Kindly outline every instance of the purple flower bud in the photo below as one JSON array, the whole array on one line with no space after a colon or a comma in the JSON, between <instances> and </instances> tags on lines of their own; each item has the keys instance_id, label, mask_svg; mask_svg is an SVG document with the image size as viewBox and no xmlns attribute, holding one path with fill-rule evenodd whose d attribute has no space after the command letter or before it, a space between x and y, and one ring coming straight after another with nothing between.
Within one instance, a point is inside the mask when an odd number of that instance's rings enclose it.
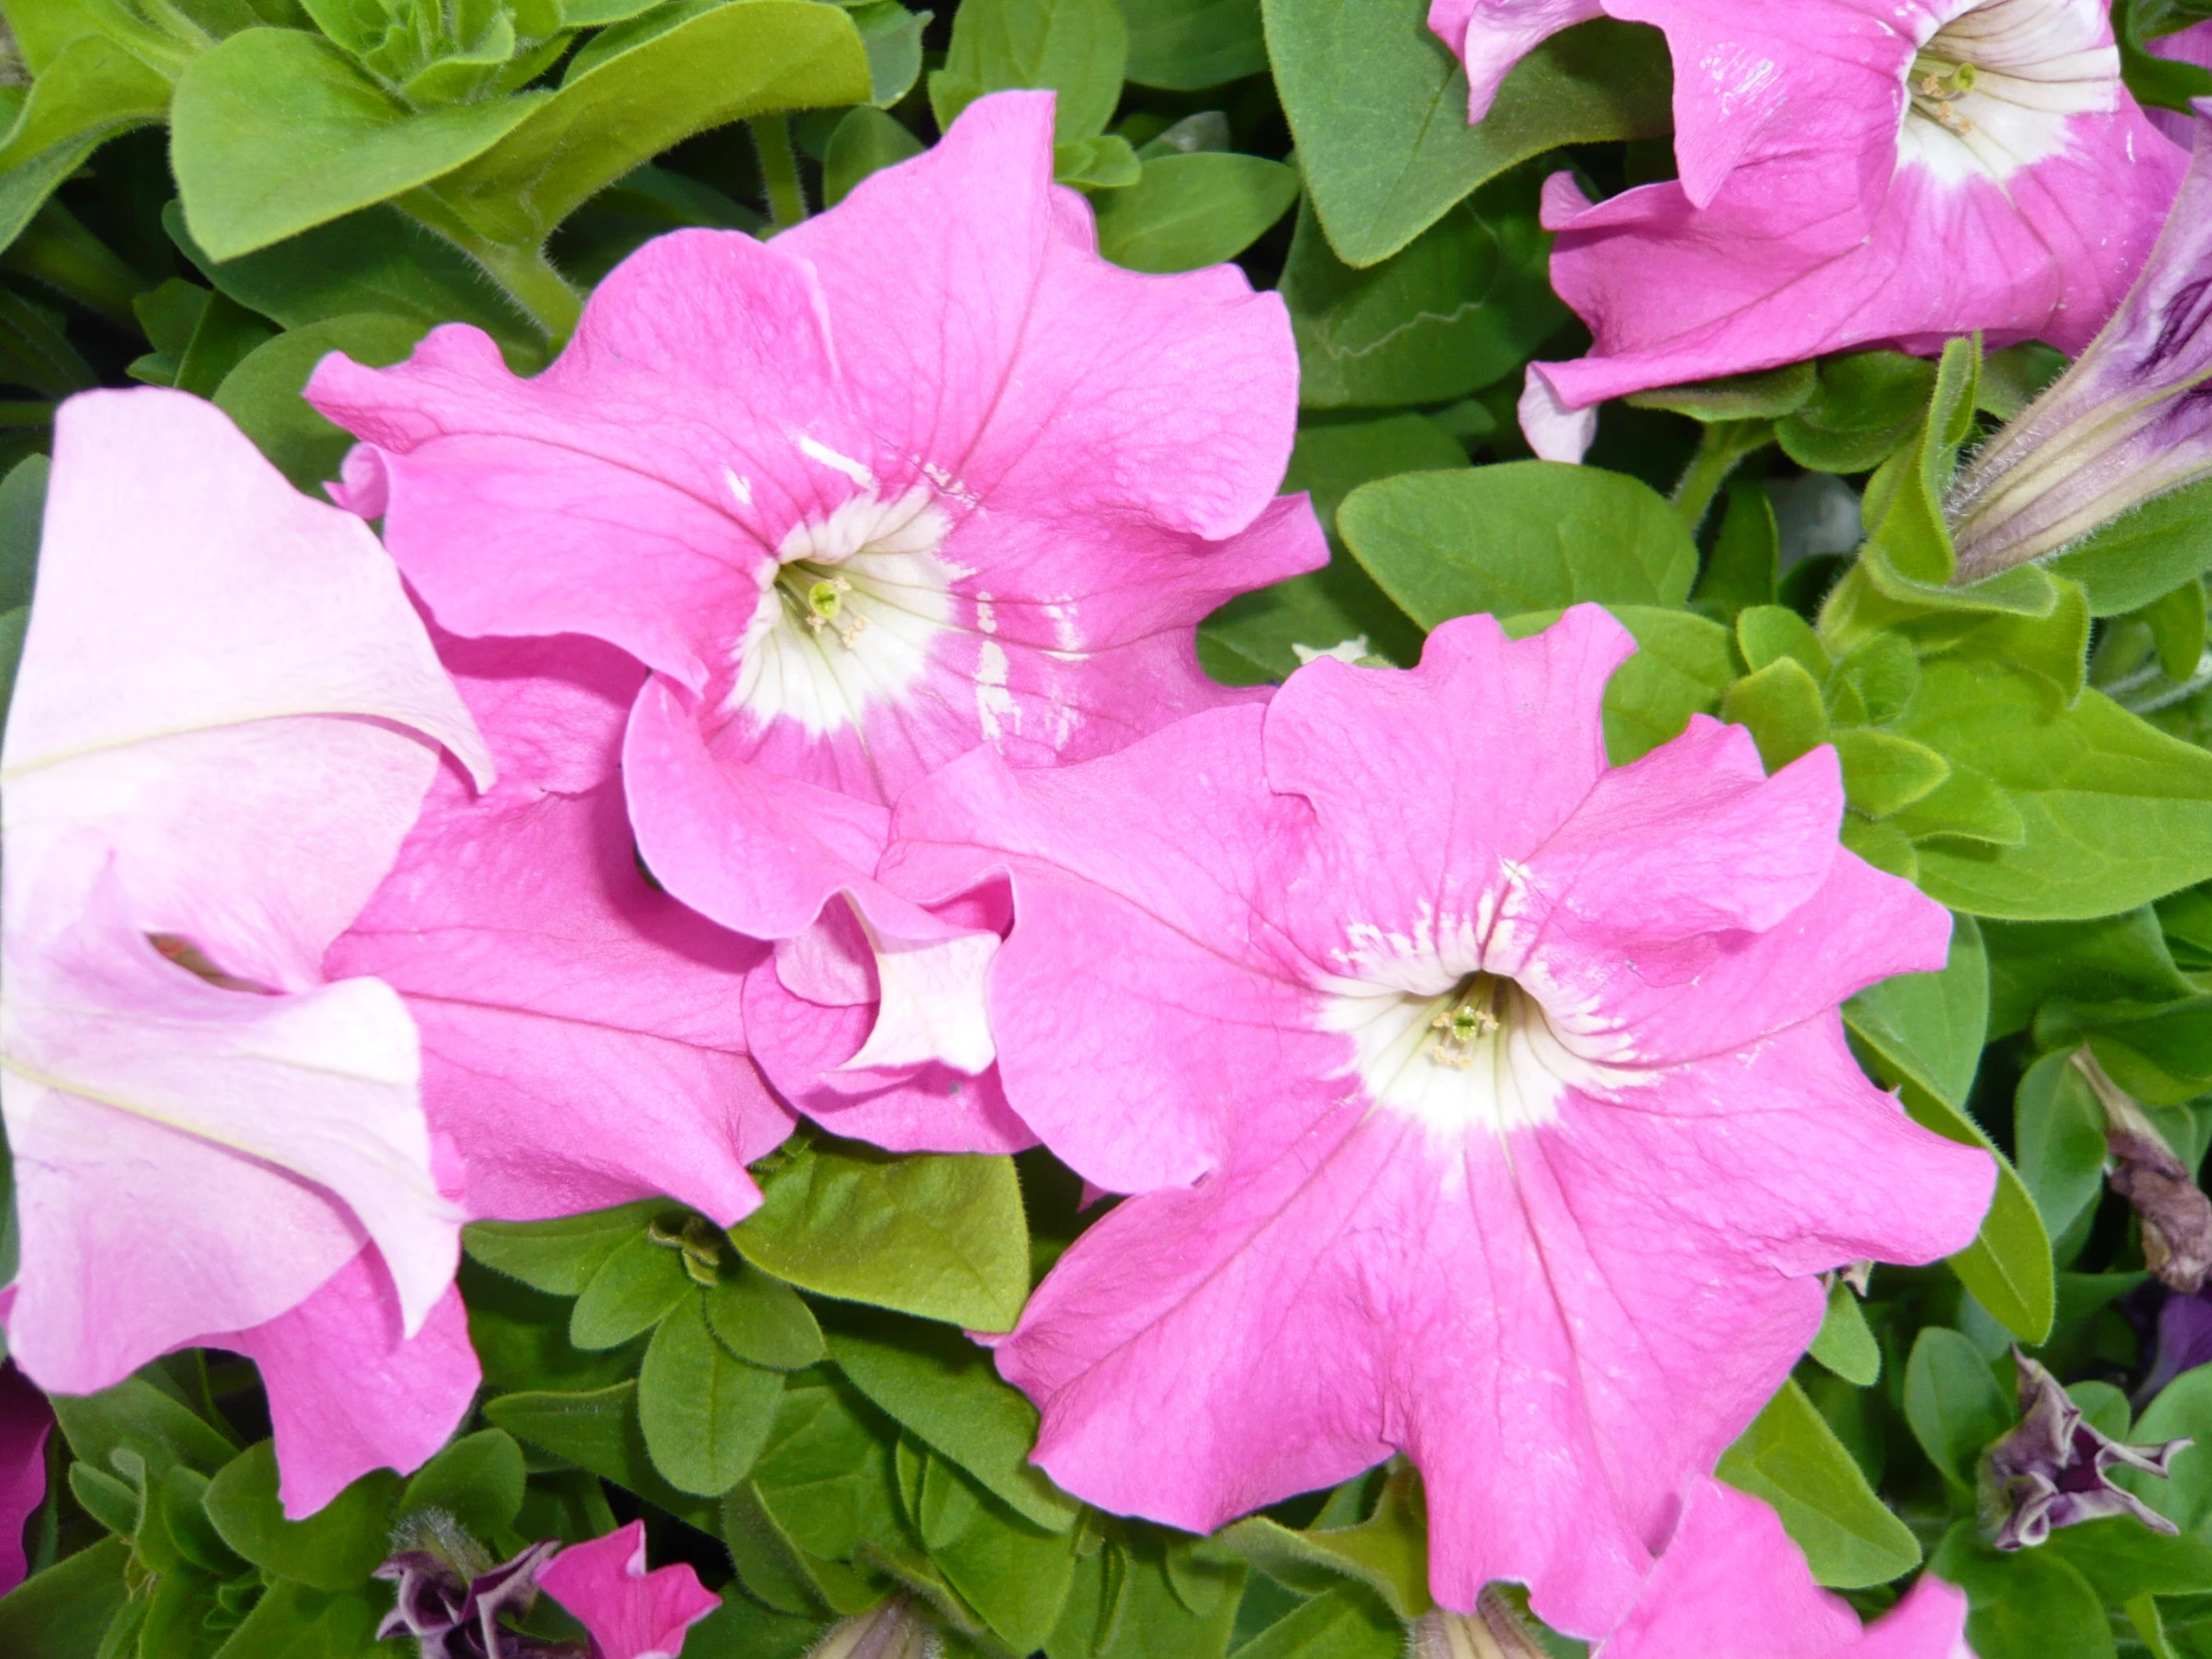
<instances>
[{"instance_id":1,"label":"purple flower bud","mask_svg":"<svg viewBox=\"0 0 2212 1659\"><path fill-rule=\"evenodd\" d=\"M2195 157L2156 246L2124 302L2070 368L1982 449L1954 482L1945 504L1957 553L1956 582L1970 582L2054 552L2146 501L2212 475L2212 100L2198 100Z\"/></svg>"},{"instance_id":2,"label":"purple flower bud","mask_svg":"<svg viewBox=\"0 0 2212 1659\"><path fill-rule=\"evenodd\" d=\"M1998 1550L2040 1546L2053 1529L2128 1512L2156 1531L2172 1534L2176 1525L2106 1478L2110 1469L2127 1465L2165 1478L2174 1455L2194 1442L2184 1437L2153 1447L2116 1442L2088 1423L2050 1373L2015 1349L2020 1422L1984 1453L1979 1480L1982 1523Z\"/></svg>"},{"instance_id":3,"label":"purple flower bud","mask_svg":"<svg viewBox=\"0 0 2212 1659\"><path fill-rule=\"evenodd\" d=\"M1479 1593L1473 1614L1461 1614L1441 1608L1434 1608L1411 1624L1407 1659L1546 1659L1545 1652L1520 1616L1493 1586Z\"/></svg>"},{"instance_id":4,"label":"purple flower bud","mask_svg":"<svg viewBox=\"0 0 2212 1659\"><path fill-rule=\"evenodd\" d=\"M537 1598L537 1571L561 1547L556 1539L536 1542L507 1562L498 1564L448 1516L432 1509L403 1521L394 1538L394 1554L376 1569L375 1576L397 1581L396 1605L378 1626L378 1639L404 1634L417 1638L419 1659L592 1659L588 1646L527 1636L498 1622L502 1613L526 1616Z\"/></svg>"}]
</instances>

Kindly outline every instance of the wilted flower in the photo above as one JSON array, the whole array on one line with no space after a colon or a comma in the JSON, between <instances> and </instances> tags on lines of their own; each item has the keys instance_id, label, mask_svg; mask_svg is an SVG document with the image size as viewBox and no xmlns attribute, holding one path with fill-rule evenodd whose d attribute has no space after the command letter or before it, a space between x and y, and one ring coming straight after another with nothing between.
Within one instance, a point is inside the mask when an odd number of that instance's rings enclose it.
<instances>
[{"instance_id":1,"label":"wilted flower","mask_svg":"<svg viewBox=\"0 0 2212 1659\"><path fill-rule=\"evenodd\" d=\"M1015 1110L1086 1180L1133 1196L1080 1237L1035 1293L997 1364L1043 1410L1035 1458L1065 1488L1105 1507L1200 1531L1287 1495L1337 1483L1401 1449L1424 1477L1435 1600L1464 1613L1491 1580L1525 1581L1539 1617L1576 1633L1602 1634L1625 1612L1679 1498L1773 1394L1822 1323L1821 1272L1868 1257L1925 1263L1972 1240L1994 1179L1988 1158L1917 1128L1850 1058L1837 1005L1872 980L1944 962L1949 921L1940 907L1837 845L1843 800L1834 751L1821 748L1769 780L1745 731L1706 720L1630 766L1606 766L1600 699L1633 641L1604 610L1581 605L1542 635L1511 643L1487 615L1443 623L1411 672L1319 660L1298 670L1268 706L1201 714L1104 761L1017 772L983 750L945 769L902 800L885 877L925 900L1011 877L1016 919L988 985L1002 1073Z\"/></svg>"},{"instance_id":2,"label":"wilted flower","mask_svg":"<svg viewBox=\"0 0 2212 1659\"><path fill-rule=\"evenodd\" d=\"M392 988L368 977L325 981L320 958L390 868L446 748L488 781L490 760L375 537L348 515L299 495L218 409L196 397L153 388L85 394L60 410L36 594L5 736L0 1099L15 1160L22 1267L8 1324L13 1359L42 1388L92 1393L181 1345L216 1345L253 1356L268 1387L288 1512L310 1511L370 1466L415 1466L443 1444L479 1381L453 1281L461 1210L442 1189L421 1104L416 1030Z\"/></svg>"},{"instance_id":3,"label":"wilted flower","mask_svg":"<svg viewBox=\"0 0 2212 1659\"><path fill-rule=\"evenodd\" d=\"M1971 581L2051 553L2148 500L2212 475L2212 101L2199 100L2195 157L2157 244L2119 308L2071 366L1983 448L1957 477L1944 504L1957 552L1957 582Z\"/></svg>"},{"instance_id":4,"label":"wilted flower","mask_svg":"<svg viewBox=\"0 0 2212 1659\"><path fill-rule=\"evenodd\" d=\"M2106 1115L2106 1142L2112 1161L2109 1184L2137 1210L2146 1267L2167 1287L2186 1294L2200 1290L2212 1268L2212 1203L2142 1109L2111 1080L2086 1047L2076 1051L2071 1062L2087 1081Z\"/></svg>"},{"instance_id":5,"label":"wilted flower","mask_svg":"<svg viewBox=\"0 0 2212 1659\"><path fill-rule=\"evenodd\" d=\"M419 1659L594 1659L586 1645L529 1637L501 1623L502 1615L526 1616L537 1599L539 1569L561 1546L553 1538L533 1543L509 1561L498 1564L448 1516L432 1509L405 1518L394 1540L394 1553L374 1571L376 1577L397 1582L395 1605L378 1626L378 1639L410 1634L418 1641Z\"/></svg>"},{"instance_id":6,"label":"wilted flower","mask_svg":"<svg viewBox=\"0 0 2212 1659\"><path fill-rule=\"evenodd\" d=\"M1664 29L1674 59L1674 145L1680 180L1635 188L1593 206L1565 173L1546 184L1543 223L1555 232L1552 282L1596 336L1589 356L1531 369L1553 392L1537 430L1567 436L1557 414L1648 387L1728 375L1878 342L1934 350L1946 338L1980 328L2000 343L2035 338L2075 351L2110 313L2139 267L2183 171L2184 155L2152 126L2126 90L2104 0L1432 0L1429 24L1467 64L1473 115L1480 117L1513 63L1547 34L1602 13Z\"/></svg>"},{"instance_id":7,"label":"wilted flower","mask_svg":"<svg viewBox=\"0 0 2212 1659\"><path fill-rule=\"evenodd\" d=\"M1088 207L1052 182L1052 98L1007 92L975 101L928 153L870 176L833 209L763 242L739 233L684 231L647 244L599 284L560 359L533 380L516 379L480 331L448 325L388 370L328 358L309 382L310 401L365 440L347 461L342 499L383 522L391 551L444 626L467 636L595 635L651 669L630 718L622 766L643 860L667 890L727 927L783 944L755 996L785 1003L755 1053L786 1092L836 1130L904 1148L1001 1150L1029 1139L974 1079L993 1058L978 988L997 933L904 902L873 879L893 801L919 777L981 743L1029 764L1103 754L1190 712L1253 699L1210 682L1195 656L1195 624L1226 597L1325 564L1326 542L1304 499L1275 499L1296 426L1296 353L1283 303L1232 269L1143 276L1100 260ZM868 1075L852 1088L817 1080L839 1068Z\"/></svg>"},{"instance_id":8,"label":"wilted flower","mask_svg":"<svg viewBox=\"0 0 2212 1659\"><path fill-rule=\"evenodd\" d=\"M2020 1422L1984 1452L1979 1479L1983 1523L1997 1549L2012 1550L2040 1545L2054 1529L2125 1513L2133 1514L2151 1529L2172 1535L2177 1525L2107 1478L2111 1469L2130 1466L2164 1478L2174 1455L2195 1442L2183 1437L2152 1447L2118 1443L2090 1424L2049 1371L2015 1350Z\"/></svg>"}]
</instances>

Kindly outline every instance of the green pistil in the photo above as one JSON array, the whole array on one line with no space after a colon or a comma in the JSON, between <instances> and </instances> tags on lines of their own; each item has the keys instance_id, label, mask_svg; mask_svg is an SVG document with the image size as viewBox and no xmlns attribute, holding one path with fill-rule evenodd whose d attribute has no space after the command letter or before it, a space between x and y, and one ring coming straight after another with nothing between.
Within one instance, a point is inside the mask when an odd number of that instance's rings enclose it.
<instances>
[{"instance_id":1,"label":"green pistil","mask_svg":"<svg viewBox=\"0 0 2212 1659\"><path fill-rule=\"evenodd\" d=\"M784 567L777 577L778 585L795 616L813 634L832 631L844 647L851 650L859 633L865 628L865 618L856 613L846 616L846 597L851 591L851 584L841 575L827 573L803 560Z\"/></svg>"},{"instance_id":2,"label":"green pistil","mask_svg":"<svg viewBox=\"0 0 2212 1659\"><path fill-rule=\"evenodd\" d=\"M1955 135L1964 136L1972 131L1971 123L1963 118L1953 106L1953 102L1973 89L1978 78L1976 68L1969 62L1955 62L1925 51L1916 56L1909 75L1909 89L1915 107L1923 114Z\"/></svg>"},{"instance_id":3,"label":"green pistil","mask_svg":"<svg viewBox=\"0 0 2212 1659\"><path fill-rule=\"evenodd\" d=\"M1430 1028L1440 1035L1429 1047L1426 1055L1434 1063L1465 1069L1472 1065L1479 1043L1501 1027L1498 1004L1505 980L1480 972L1467 975L1452 992L1445 1008L1430 1021Z\"/></svg>"}]
</instances>

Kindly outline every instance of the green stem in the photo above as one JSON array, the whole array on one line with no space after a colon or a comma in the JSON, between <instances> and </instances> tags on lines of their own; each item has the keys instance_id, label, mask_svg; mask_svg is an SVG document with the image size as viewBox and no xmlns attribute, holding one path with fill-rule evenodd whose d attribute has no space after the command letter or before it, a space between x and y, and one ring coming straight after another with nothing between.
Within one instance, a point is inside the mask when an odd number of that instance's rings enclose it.
<instances>
[{"instance_id":1,"label":"green stem","mask_svg":"<svg viewBox=\"0 0 2212 1659\"><path fill-rule=\"evenodd\" d=\"M785 230L807 218L809 212L787 116L777 113L751 119L748 124L752 132L774 225Z\"/></svg>"},{"instance_id":2,"label":"green stem","mask_svg":"<svg viewBox=\"0 0 2212 1659\"><path fill-rule=\"evenodd\" d=\"M146 285L136 273L58 202L49 202L0 257L0 268L30 276L127 329L137 332L140 326L130 300Z\"/></svg>"},{"instance_id":3,"label":"green stem","mask_svg":"<svg viewBox=\"0 0 2212 1659\"><path fill-rule=\"evenodd\" d=\"M580 320L582 298L550 263L542 249L519 249L486 242L463 246L543 331L555 349L565 342Z\"/></svg>"},{"instance_id":4,"label":"green stem","mask_svg":"<svg viewBox=\"0 0 2212 1659\"><path fill-rule=\"evenodd\" d=\"M1699 445L1676 487L1671 499L1694 536L1698 533L1715 497L1738 463L1773 438L1772 422L1764 420L1728 420L1708 422L1703 428Z\"/></svg>"}]
</instances>

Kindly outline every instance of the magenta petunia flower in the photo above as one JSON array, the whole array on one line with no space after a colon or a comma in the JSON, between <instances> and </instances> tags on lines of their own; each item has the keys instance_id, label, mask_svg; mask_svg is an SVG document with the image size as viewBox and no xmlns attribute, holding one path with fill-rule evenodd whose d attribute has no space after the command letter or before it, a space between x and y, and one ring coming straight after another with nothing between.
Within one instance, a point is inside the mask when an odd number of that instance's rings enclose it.
<instances>
[{"instance_id":1,"label":"magenta petunia flower","mask_svg":"<svg viewBox=\"0 0 2212 1659\"><path fill-rule=\"evenodd\" d=\"M442 1182L418 1096L417 1034L395 992L373 979L323 980L320 957L388 870L447 747L488 780L490 760L376 540L351 516L299 496L218 410L183 393L87 393L60 411L35 600L0 761L6 856L0 925L0 1097L15 1164L23 1262L8 1320L12 1357L42 1388L79 1394L110 1385L163 1352L204 1341L262 1356L285 1461L283 1499L294 1513L314 1507L365 1467L427 1458L465 1410L477 1377L452 1283L461 1213ZM286 1435L286 1418L360 1419L329 1441Z\"/></svg>"},{"instance_id":2,"label":"magenta petunia flower","mask_svg":"<svg viewBox=\"0 0 2212 1659\"><path fill-rule=\"evenodd\" d=\"M686 1629L719 1608L721 1599L702 1585L691 1565L678 1563L648 1572L643 1522L634 1521L609 1535L565 1548L537 1572L537 1584L583 1623L593 1638L598 1659L676 1659L684 1647Z\"/></svg>"},{"instance_id":3,"label":"magenta petunia flower","mask_svg":"<svg viewBox=\"0 0 2212 1659\"><path fill-rule=\"evenodd\" d=\"M26 1577L28 1562L24 1545L24 1527L43 1501L47 1489L45 1447L55 1420L47 1400L11 1363L0 1362L0 1597L16 1587Z\"/></svg>"},{"instance_id":4,"label":"magenta petunia flower","mask_svg":"<svg viewBox=\"0 0 2212 1659\"><path fill-rule=\"evenodd\" d=\"M1540 366L1561 405L1576 409L1643 388L1743 372L1880 342L1922 351L1978 328L1996 345L2034 337L2077 352L2119 302L2154 239L2183 172L2184 154L2152 125L2125 89L2104 0L1432 0L1429 24L1468 65L1472 114L1479 119L1506 73L1536 39L1602 13L1663 28L1673 54L1676 181L1631 190L1593 207L1563 173L1545 187L1544 224L1558 234L1550 264L1554 285L1596 335L1588 357Z\"/></svg>"},{"instance_id":5,"label":"magenta petunia flower","mask_svg":"<svg viewBox=\"0 0 2212 1659\"><path fill-rule=\"evenodd\" d=\"M1463 1613L1489 1579L1526 1581L1542 1618L1574 1633L1600 1634L1623 1616L1683 1493L1769 1398L1821 1324L1821 1271L1860 1258L1929 1262L1970 1242L1993 1184L1988 1158L1919 1129L1852 1062L1837 1005L1868 982L1945 960L1945 912L1837 845L1843 802L1834 752L1823 747L1768 780L1746 733L1705 721L1631 766L1607 769L1600 731L1601 691L1633 642L1602 609L1582 605L1541 636L1512 644L1482 615L1437 628L1413 672L1311 663L1266 706L1201 714L1116 756L1074 768L1016 773L985 752L953 764L902 801L885 877L923 900L1010 876L1015 922L990 971L991 1012L1008 1098L1052 1149L1100 1187L1135 1194L1085 1234L1037 1290L997 1363L1044 1412L1035 1457L1062 1486L1105 1507L1196 1529L1406 1452L1425 1477L1436 1599Z\"/></svg>"},{"instance_id":6,"label":"magenta petunia flower","mask_svg":"<svg viewBox=\"0 0 2212 1659\"><path fill-rule=\"evenodd\" d=\"M366 441L348 460L341 499L383 522L391 551L443 625L467 636L583 633L614 643L653 671L632 712L624 760L631 817L647 863L669 890L721 924L762 940L797 941L843 895L820 939L779 953L778 986L823 1010L810 1039L762 1046L763 1063L813 1109L834 1106L840 1086L810 1091L820 1058L918 1084L909 1103L962 1145L992 1135L929 1068L971 1077L992 1059L976 988L997 936L904 902L872 879L893 800L934 767L984 742L1023 765L1095 757L1195 710L1251 699L1210 683L1195 658L1195 623L1228 596L1323 564L1327 547L1304 499L1276 500L1295 424L1296 356L1283 304L1228 267L1174 276L1137 276L1101 261L1082 199L1053 185L1050 95L1005 93L973 103L935 150L869 178L833 210L763 243L739 234L683 232L649 244L598 286L572 343L542 376L517 380L481 332L446 326L390 370L327 359L309 384L311 402ZM854 1002L818 996L856 927L875 960L865 1043L845 1041ZM900 1104L862 1090L851 1104L895 1117Z\"/></svg>"},{"instance_id":7,"label":"magenta petunia flower","mask_svg":"<svg viewBox=\"0 0 2212 1659\"><path fill-rule=\"evenodd\" d=\"M786 1139L795 1119L768 1091L747 1055L742 1007L746 975L768 952L651 888L637 865L618 773L623 727L646 670L611 647L591 639L465 641L441 635L437 647L497 761L498 782L481 792L449 761L387 879L324 959L330 975L372 974L399 990L422 1035L424 1105L434 1131L450 1136L466 1167L471 1214L517 1220L566 1215L666 1193L731 1226L759 1205L760 1195L744 1166Z\"/></svg>"},{"instance_id":8,"label":"magenta petunia flower","mask_svg":"<svg viewBox=\"0 0 2212 1659\"><path fill-rule=\"evenodd\" d=\"M1626 1621L1595 1650L1594 1659L1974 1659L1964 1637L1967 1601L1959 1589L1925 1572L1899 1604L1863 1630L1857 1615L1841 1599L1818 1588L1801 1553L1769 1505L1717 1481L1705 1480L1691 1490L1679 1525Z\"/></svg>"}]
</instances>

